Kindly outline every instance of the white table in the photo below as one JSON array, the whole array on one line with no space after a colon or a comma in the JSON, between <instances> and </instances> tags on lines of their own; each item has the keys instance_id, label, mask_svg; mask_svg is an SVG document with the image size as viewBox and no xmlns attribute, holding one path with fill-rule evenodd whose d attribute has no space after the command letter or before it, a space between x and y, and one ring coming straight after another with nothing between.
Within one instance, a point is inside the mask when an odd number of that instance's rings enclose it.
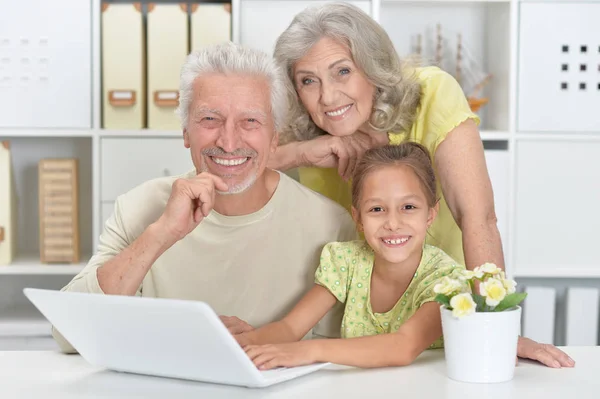
<instances>
[{"instance_id":1,"label":"white table","mask_svg":"<svg viewBox=\"0 0 600 399\"><path fill-rule=\"evenodd\" d=\"M499 384L469 384L452 381L446 377L443 350L425 351L413 365L402 368L363 370L338 366L333 366L306 376L263 389L251 389L113 372L91 366L79 355L65 355L55 352L0 352L0 398L111 398L128 397L172 399L177 398L300 398L304 399L329 398L433 398L437 399L452 398L497 399L540 398L559 399L600 398L600 376L598 365L600 361L600 347L568 347L563 349L578 363L574 369L552 369L527 361L520 361L512 381Z\"/></svg>"}]
</instances>

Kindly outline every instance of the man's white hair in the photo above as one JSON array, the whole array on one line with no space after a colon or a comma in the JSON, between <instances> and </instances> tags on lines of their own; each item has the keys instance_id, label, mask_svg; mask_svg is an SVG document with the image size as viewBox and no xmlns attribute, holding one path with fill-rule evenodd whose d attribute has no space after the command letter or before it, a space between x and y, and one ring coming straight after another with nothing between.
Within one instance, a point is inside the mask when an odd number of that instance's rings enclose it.
<instances>
[{"instance_id":1,"label":"man's white hair","mask_svg":"<svg viewBox=\"0 0 600 399\"><path fill-rule=\"evenodd\" d=\"M193 98L193 85L195 80L202 75L213 73L251 75L264 77L269 84L271 95L271 110L274 120L275 128L278 132L283 125L288 108L287 103L288 101L282 73L272 58L262 51L252 49L230 42L211 46L190 53L181 69L180 80L180 90L179 105L176 112L180 119L182 128L186 129L189 121L189 108Z\"/></svg>"}]
</instances>

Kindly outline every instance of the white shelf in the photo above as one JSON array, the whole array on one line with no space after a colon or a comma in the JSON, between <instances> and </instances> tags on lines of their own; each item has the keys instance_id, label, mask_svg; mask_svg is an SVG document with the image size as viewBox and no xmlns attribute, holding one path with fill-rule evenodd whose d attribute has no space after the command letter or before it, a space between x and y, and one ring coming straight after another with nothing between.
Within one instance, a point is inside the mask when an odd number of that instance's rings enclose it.
<instances>
[{"instance_id":1,"label":"white shelf","mask_svg":"<svg viewBox=\"0 0 600 399\"><path fill-rule=\"evenodd\" d=\"M513 0L380 0L381 3L433 3L431 4L440 3L509 3Z\"/></svg>"},{"instance_id":2,"label":"white shelf","mask_svg":"<svg viewBox=\"0 0 600 399\"><path fill-rule=\"evenodd\" d=\"M26 128L0 128L0 137L14 137L16 138L20 137L31 138L68 137L93 137L93 129L57 129L53 128L45 129L34 128L30 129Z\"/></svg>"},{"instance_id":3,"label":"white shelf","mask_svg":"<svg viewBox=\"0 0 600 399\"><path fill-rule=\"evenodd\" d=\"M483 141L507 141L511 138L511 133L503 131L492 131L484 130L480 132L480 136Z\"/></svg>"},{"instance_id":4,"label":"white shelf","mask_svg":"<svg viewBox=\"0 0 600 399\"><path fill-rule=\"evenodd\" d=\"M153 130L149 129L131 130L113 130L101 129L96 131L96 134L102 137L147 137L151 138L172 137L178 137L183 138L182 130L172 130L174 131L166 130Z\"/></svg>"},{"instance_id":5,"label":"white shelf","mask_svg":"<svg viewBox=\"0 0 600 399\"><path fill-rule=\"evenodd\" d=\"M0 266L0 275L74 275L79 273L85 266L90 257L86 256L82 257L83 261L77 264L42 264L39 259L39 256L31 255L26 255L15 259L12 264Z\"/></svg>"},{"instance_id":6,"label":"white shelf","mask_svg":"<svg viewBox=\"0 0 600 399\"><path fill-rule=\"evenodd\" d=\"M0 337L34 337L51 336L51 324L46 319L38 318L40 319L30 318L18 318L12 319L0 319Z\"/></svg>"},{"instance_id":7,"label":"white shelf","mask_svg":"<svg viewBox=\"0 0 600 399\"><path fill-rule=\"evenodd\" d=\"M545 141L543 142L552 141L567 141L571 142L584 141L600 141L600 132L594 133L549 133L547 132L533 133L527 132L529 133L516 133L515 137L517 141Z\"/></svg>"},{"instance_id":8,"label":"white shelf","mask_svg":"<svg viewBox=\"0 0 600 399\"><path fill-rule=\"evenodd\" d=\"M0 128L0 137L17 138L44 138L63 137L67 138L80 137L135 137L144 138L148 137L153 138L178 137L183 137L182 130L154 130L150 129L128 130L92 129L33 129L21 128L17 129L7 128Z\"/></svg>"},{"instance_id":9,"label":"white shelf","mask_svg":"<svg viewBox=\"0 0 600 399\"><path fill-rule=\"evenodd\" d=\"M533 268L528 270L526 267L521 266L517 266L514 275L515 278L558 278L562 279L573 278L600 278L600 272L599 268L593 266L588 268L582 267L575 268L567 266L561 267L553 267L546 269L539 269Z\"/></svg>"}]
</instances>

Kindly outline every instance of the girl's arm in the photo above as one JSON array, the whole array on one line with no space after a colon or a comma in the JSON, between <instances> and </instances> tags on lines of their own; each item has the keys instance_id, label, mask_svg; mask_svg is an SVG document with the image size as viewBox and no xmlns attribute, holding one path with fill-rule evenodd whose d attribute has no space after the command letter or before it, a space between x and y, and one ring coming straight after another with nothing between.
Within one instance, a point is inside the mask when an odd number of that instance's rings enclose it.
<instances>
[{"instance_id":1,"label":"girl's arm","mask_svg":"<svg viewBox=\"0 0 600 399\"><path fill-rule=\"evenodd\" d=\"M268 324L258 329L234 336L241 346L279 343L299 341L315 326L336 303L336 298L325 288L316 284L313 287L282 320Z\"/></svg>"},{"instance_id":2,"label":"girl's arm","mask_svg":"<svg viewBox=\"0 0 600 399\"><path fill-rule=\"evenodd\" d=\"M418 356L442 335L440 304L433 302L427 302L395 333L348 339L307 340L290 344L255 346L248 347L246 352L258 367L264 370L282 366L289 367L311 364L317 362L327 362L364 368L395 366L403 366L411 364Z\"/></svg>"},{"instance_id":3,"label":"girl's arm","mask_svg":"<svg viewBox=\"0 0 600 399\"><path fill-rule=\"evenodd\" d=\"M438 172L443 193L450 210L462 232L464 252L466 267L470 270L486 262L491 262L504 269L504 260L501 239L497 224L492 187L487 168L483 146L476 123L469 118L450 132L442 143L437 148L435 156L435 165Z\"/></svg>"}]
</instances>

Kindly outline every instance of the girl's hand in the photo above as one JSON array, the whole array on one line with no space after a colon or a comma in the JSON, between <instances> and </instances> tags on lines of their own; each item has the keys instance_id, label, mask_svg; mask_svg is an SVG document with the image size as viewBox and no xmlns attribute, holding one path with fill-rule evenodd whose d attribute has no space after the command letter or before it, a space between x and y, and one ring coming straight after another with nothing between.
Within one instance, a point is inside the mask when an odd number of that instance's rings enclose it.
<instances>
[{"instance_id":1,"label":"girl's hand","mask_svg":"<svg viewBox=\"0 0 600 399\"><path fill-rule=\"evenodd\" d=\"M246 322L234 316L227 316L221 315L219 317L228 330L232 335L235 335L255 330L254 328Z\"/></svg>"},{"instance_id":2,"label":"girl's hand","mask_svg":"<svg viewBox=\"0 0 600 399\"><path fill-rule=\"evenodd\" d=\"M244 349L246 353L257 367L261 370L267 370L279 367L292 367L312 364L318 361L316 342L305 341L291 343L267 345L247 345Z\"/></svg>"}]
</instances>

